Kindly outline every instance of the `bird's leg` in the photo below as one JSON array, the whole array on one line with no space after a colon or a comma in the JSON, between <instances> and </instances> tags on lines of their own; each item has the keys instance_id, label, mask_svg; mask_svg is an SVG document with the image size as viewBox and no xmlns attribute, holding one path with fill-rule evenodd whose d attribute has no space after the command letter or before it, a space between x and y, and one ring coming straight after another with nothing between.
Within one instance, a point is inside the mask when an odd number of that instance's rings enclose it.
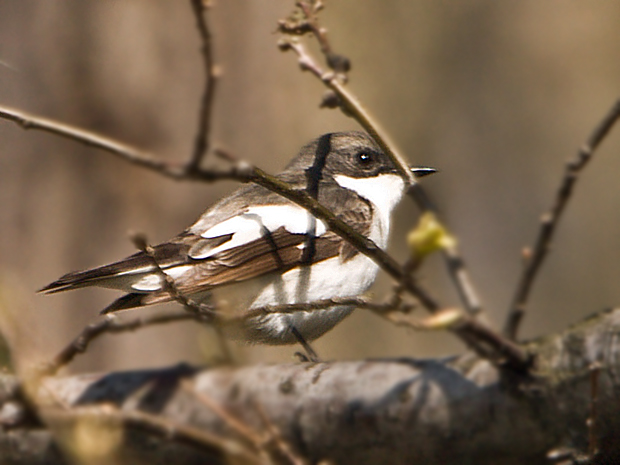
<instances>
[{"instance_id":1,"label":"bird's leg","mask_svg":"<svg viewBox=\"0 0 620 465\"><path fill-rule=\"evenodd\" d=\"M297 352L296 353L302 360L300 361L308 361L316 363L317 362L321 362L321 359L311 346L294 326L291 325L290 328L291 332L303 348L306 354L304 354Z\"/></svg>"}]
</instances>

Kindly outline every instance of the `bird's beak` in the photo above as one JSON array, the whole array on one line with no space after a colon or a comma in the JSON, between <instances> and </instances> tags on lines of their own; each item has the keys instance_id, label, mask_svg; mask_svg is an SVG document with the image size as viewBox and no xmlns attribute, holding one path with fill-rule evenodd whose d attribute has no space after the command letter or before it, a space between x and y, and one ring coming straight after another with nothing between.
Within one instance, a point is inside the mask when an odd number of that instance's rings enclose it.
<instances>
[{"instance_id":1,"label":"bird's beak","mask_svg":"<svg viewBox=\"0 0 620 465\"><path fill-rule=\"evenodd\" d=\"M435 173L437 170L433 168L427 167L410 167L410 169L416 179Z\"/></svg>"}]
</instances>

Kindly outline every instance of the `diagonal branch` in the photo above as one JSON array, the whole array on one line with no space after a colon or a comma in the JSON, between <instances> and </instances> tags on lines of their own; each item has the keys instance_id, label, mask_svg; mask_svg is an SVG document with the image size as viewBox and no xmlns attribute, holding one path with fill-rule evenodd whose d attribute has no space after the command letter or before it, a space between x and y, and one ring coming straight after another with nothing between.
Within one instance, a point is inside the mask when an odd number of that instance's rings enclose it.
<instances>
[{"instance_id":1,"label":"diagonal branch","mask_svg":"<svg viewBox=\"0 0 620 465\"><path fill-rule=\"evenodd\" d=\"M532 252L520 277L504 329L504 334L512 340L516 340L519 326L525 312L529 296L536 277L549 251L554 234L562 214L571 196L575 184L581 172L590 160L598 147L620 117L620 100L618 100L595 128L591 135L580 149L575 157L566 164L565 171L551 208L541 219L541 226Z\"/></svg>"},{"instance_id":2,"label":"diagonal branch","mask_svg":"<svg viewBox=\"0 0 620 465\"><path fill-rule=\"evenodd\" d=\"M198 168L194 171L188 173L182 165L173 164L156 159L153 155L99 134L47 119L34 116L9 108L0 106L0 117L17 123L25 129L35 129L47 132L107 151L131 163L173 179L212 182L218 180L236 180L242 182L253 182L286 198L306 209L317 218L323 220L332 231L347 241L360 252L374 260L378 265L398 282L402 281L405 288L420 300L427 309L434 311L439 308L439 304L429 295L418 287L411 278L406 278L398 262L379 247L370 239L360 234L337 217L304 190L298 190L278 178L244 162L238 163L229 170L219 171Z\"/></svg>"},{"instance_id":3,"label":"diagonal branch","mask_svg":"<svg viewBox=\"0 0 620 465\"><path fill-rule=\"evenodd\" d=\"M292 50L297 54L300 68L305 71L309 71L320 80L338 96L340 106L345 114L354 118L371 136L396 166L400 174L409 186L415 183L414 177L403 157L398 151L394 149L395 145L389 139L385 132L356 98L341 82L336 74L332 72L325 72L300 43L296 40L285 39L279 43L281 51Z\"/></svg>"},{"instance_id":4,"label":"diagonal branch","mask_svg":"<svg viewBox=\"0 0 620 465\"><path fill-rule=\"evenodd\" d=\"M395 148L385 132L358 100L344 85L337 74L324 71L297 39L289 40L285 39L279 44L282 51L293 50L297 55L299 64L302 70L309 71L323 82L337 96L337 104L345 114L354 118L377 142L385 153L390 157L409 186L408 194L423 211L435 211L426 199L420 186L414 182L414 178L403 157ZM454 283L467 311L474 316L481 308L481 304L457 246L455 245L443 251L443 255L450 275ZM321 49L326 56L328 63L332 54L331 47L322 45L327 42L324 31L318 28L316 16L305 2L298 2L312 31L322 31L314 33L321 44ZM280 29L284 34L289 33L289 29L282 27L287 24L285 20L280 20Z\"/></svg>"},{"instance_id":5,"label":"diagonal branch","mask_svg":"<svg viewBox=\"0 0 620 465\"><path fill-rule=\"evenodd\" d=\"M371 240L355 231L305 191L295 189L275 176L270 175L258 168L242 162L227 171L217 171L198 168L195 172L188 172L180 165L174 165L157 159L149 153L92 132L43 118L33 116L0 105L0 117L15 122L25 129L37 129L47 132L107 151L128 162L176 180L187 180L209 182L224 179L230 179L242 182L253 182L281 195L304 208L317 218L325 222L328 228L351 244L357 250L370 258L406 290L418 299L428 311L435 312L441 308L439 303L407 273L403 269L396 260L384 251ZM515 365L526 365L528 358L517 346L503 348L514 357ZM458 333L468 346L476 347L476 338L462 336L471 329L475 334L477 326L464 323ZM498 343L502 340L490 327L483 331L494 336L488 336Z\"/></svg>"}]
</instances>

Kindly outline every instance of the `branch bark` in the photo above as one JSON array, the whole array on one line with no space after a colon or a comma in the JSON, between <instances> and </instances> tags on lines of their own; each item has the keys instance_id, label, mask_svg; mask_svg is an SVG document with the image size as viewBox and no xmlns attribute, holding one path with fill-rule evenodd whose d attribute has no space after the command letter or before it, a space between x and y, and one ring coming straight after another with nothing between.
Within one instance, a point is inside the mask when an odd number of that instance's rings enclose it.
<instances>
[{"instance_id":1,"label":"branch bark","mask_svg":"<svg viewBox=\"0 0 620 465\"><path fill-rule=\"evenodd\" d=\"M112 407L124 434L112 452L120 464L130 456L133 463L167 463L171 457L183 458L183 463L221 463L226 451L214 452L212 439L203 446L195 439L190 445L184 436L156 434L151 423L139 423L140 413L158 416L162 430L176 431L171 425L194 432L192 438L199 438L198 430L230 447L248 442L231 423L240 422L254 432L267 432L266 421L281 434L280 442L312 463L327 459L333 463L499 464L551 464L547 456L561 449L587 454L594 439L599 452L593 463L619 463L620 445L615 439L620 433L620 309L602 312L558 334L531 341L523 346L534 358L533 374L523 377L471 355L442 360L395 359L206 369L197 371L185 368L49 378L44 380L39 390L39 415L49 425L45 429L27 421L0 432L0 456L12 464L64 463L53 439L71 437L85 416L95 417L92 408ZM15 380L7 375L0 378L2 412L10 402L23 406L15 395ZM592 382L592 366L596 366L596 383ZM59 416L58 405L66 406Z\"/></svg>"}]
</instances>

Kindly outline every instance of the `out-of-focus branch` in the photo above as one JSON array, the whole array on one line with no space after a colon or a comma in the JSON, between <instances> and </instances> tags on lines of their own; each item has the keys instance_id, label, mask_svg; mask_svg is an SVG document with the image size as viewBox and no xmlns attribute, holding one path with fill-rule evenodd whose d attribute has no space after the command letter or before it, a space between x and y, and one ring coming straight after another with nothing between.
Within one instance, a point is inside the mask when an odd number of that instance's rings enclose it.
<instances>
[{"instance_id":1,"label":"out-of-focus branch","mask_svg":"<svg viewBox=\"0 0 620 465\"><path fill-rule=\"evenodd\" d=\"M216 85L218 76L213 61L212 38L206 17L205 12L208 7L205 0L190 0L196 21L201 40L201 50L205 74L205 81L199 114L198 123L198 127L192 156L187 168L190 171L196 170L200 165L209 148L209 141L212 111Z\"/></svg>"},{"instance_id":2,"label":"out-of-focus branch","mask_svg":"<svg viewBox=\"0 0 620 465\"><path fill-rule=\"evenodd\" d=\"M527 254L526 264L520 277L504 328L504 334L512 340L516 339L519 326L525 312L529 296L536 277L549 251L554 234L562 214L571 196L575 184L580 174L592 157L595 151L620 117L620 100L618 100L595 128L591 135L580 149L575 157L566 164L565 171L551 208L541 219L541 225L532 251Z\"/></svg>"},{"instance_id":3,"label":"out-of-focus branch","mask_svg":"<svg viewBox=\"0 0 620 465\"><path fill-rule=\"evenodd\" d=\"M84 353L92 342L105 333L118 333L132 331L149 326L165 324L173 322L192 320L204 322L207 317L192 313L174 313L145 317L141 317L125 321L121 320L114 315L108 315L104 319L88 325L82 330L78 336L50 361L42 365L37 371L36 375L43 376L54 375L59 369L68 364L79 354Z\"/></svg>"},{"instance_id":4,"label":"out-of-focus branch","mask_svg":"<svg viewBox=\"0 0 620 465\"><path fill-rule=\"evenodd\" d=\"M134 430L169 443L188 446L211 456L213 460L230 460L234 463L253 464L259 465L263 463L255 452L248 449L239 441L164 417L141 410L123 410L116 408L112 403L101 407L80 407L70 410L55 408L47 408L42 411L46 421L59 435L61 445L75 458L81 463L105 463L100 461L101 449L80 444L80 428L89 428L89 434L104 436L114 434L114 431ZM111 443L109 460L114 460L115 444Z\"/></svg>"},{"instance_id":5,"label":"out-of-focus branch","mask_svg":"<svg viewBox=\"0 0 620 465\"><path fill-rule=\"evenodd\" d=\"M275 426L286 443L312 464L322 460L360 465L383 463L450 464L520 464L545 465L560 447L587 454L590 443L598 445L597 463L617 463L620 456L620 405L617 401L620 379L620 309L597 314L563 331L528 342L527 349L536 358L534 377L518 377L474 356L437 360L404 358L359 361L210 368L193 372L181 370L183 389L169 388L176 377L172 369L47 378L42 380L41 397L52 396L59 404L70 407L59 412L76 426L93 417L88 410L113 405L111 415L124 415L119 421L125 428L116 452L133 454L135 462L160 464L179 454L193 454L193 463L211 463L203 455L211 441L200 441L190 449L178 448L180 441L158 434L173 424L202 431L218 439L212 444L217 447L222 437L244 450L253 451L247 440L247 431L263 432L266 420ZM14 465L67 463L54 456L50 431L40 425L16 424L11 431L0 427L0 455ZM6 403L21 403L20 399L3 392L13 378L0 376L0 411ZM164 424L152 431L150 421L126 422L134 414L157 414ZM596 391L596 428L588 427L587 420L593 418L592 393ZM265 415L255 409L257 398ZM593 379L592 363L598 363Z\"/></svg>"}]
</instances>

